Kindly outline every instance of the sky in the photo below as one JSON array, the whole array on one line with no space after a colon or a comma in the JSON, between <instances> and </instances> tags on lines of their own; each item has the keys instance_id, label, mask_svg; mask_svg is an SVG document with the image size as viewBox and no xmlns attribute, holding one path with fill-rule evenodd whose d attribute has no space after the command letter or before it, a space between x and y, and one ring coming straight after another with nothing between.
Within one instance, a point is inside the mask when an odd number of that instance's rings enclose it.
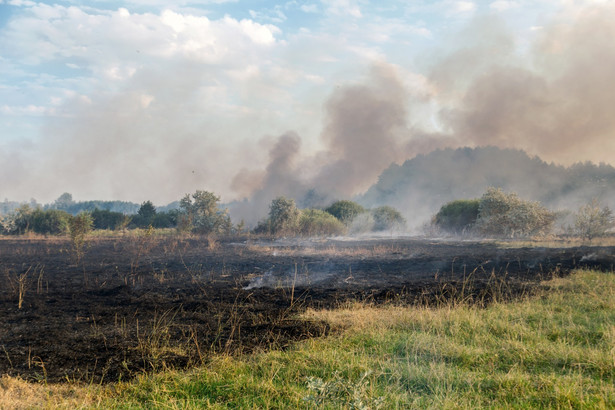
<instances>
[{"instance_id":1,"label":"sky","mask_svg":"<svg viewBox=\"0 0 615 410\"><path fill-rule=\"evenodd\" d=\"M216 192L225 202L260 197L264 203L287 191L317 188L330 197L351 197L365 191L388 165L437 148L490 145L518 148L565 166L582 160L615 164L615 92L615 7L612 1L571 0L415 1L323 0L275 2L262 0L76 1L0 0L0 199L48 202L69 191L76 200L124 200L164 205L198 189Z\"/></svg>"}]
</instances>

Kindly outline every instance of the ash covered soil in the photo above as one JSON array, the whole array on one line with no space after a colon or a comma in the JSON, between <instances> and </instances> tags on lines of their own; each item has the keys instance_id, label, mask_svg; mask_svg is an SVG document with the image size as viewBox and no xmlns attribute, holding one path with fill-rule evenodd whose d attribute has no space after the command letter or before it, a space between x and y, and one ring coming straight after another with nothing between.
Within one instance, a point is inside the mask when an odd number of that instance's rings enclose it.
<instances>
[{"instance_id":1,"label":"ash covered soil","mask_svg":"<svg viewBox=\"0 0 615 410\"><path fill-rule=\"evenodd\" d=\"M297 319L299 314L307 308L331 308L350 301L435 305L453 300L484 305L495 299L509 299L533 292L543 279L566 274L573 268L584 267L613 270L615 247L524 248L508 249L486 242L458 242L405 238L350 240L242 240L234 239L211 241L206 238L128 236L91 239L80 261L70 242L64 239L0 239L0 373L48 382L79 381L100 383L129 379L140 373L168 368L187 368L206 362L213 353L245 353L261 349L287 347L292 341L328 334L327 324ZM23 303L19 309L19 292Z\"/></svg>"}]
</instances>

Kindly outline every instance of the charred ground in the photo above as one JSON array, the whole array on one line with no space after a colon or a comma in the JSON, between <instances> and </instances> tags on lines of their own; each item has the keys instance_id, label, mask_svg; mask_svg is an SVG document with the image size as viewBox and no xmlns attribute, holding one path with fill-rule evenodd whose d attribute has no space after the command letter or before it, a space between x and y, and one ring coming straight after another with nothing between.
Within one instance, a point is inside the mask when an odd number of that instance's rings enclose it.
<instances>
[{"instance_id":1,"label":"charred ground","mask_svg":"<svg viewBox=\"0 0 615 410\"><path fill-rule=\"evenodd\" d=\"M453 301L486 304L495 299L513 298L534 291L540 280L581 267L613 270L615 247L522 248L508 249L486 242L457 242L405 239L286 241L188 238L128 235L123 237L99 238L90 241L82 258L78 260L70 242L62 239L0 239L0 272L4 283L0 290L0 373L21 376L31 380L105 382L129 379L142 372L167 368L185 368L203 363L215 352L237 353L272 347L283 348L292 341L326 334L329 330L325 324L299 320L296 315L308 307L329 308L353 300L381 303L391 301L402 304L435 304ZM23 304L19 309L20 290Z\"/></svg>"}]
</instances>

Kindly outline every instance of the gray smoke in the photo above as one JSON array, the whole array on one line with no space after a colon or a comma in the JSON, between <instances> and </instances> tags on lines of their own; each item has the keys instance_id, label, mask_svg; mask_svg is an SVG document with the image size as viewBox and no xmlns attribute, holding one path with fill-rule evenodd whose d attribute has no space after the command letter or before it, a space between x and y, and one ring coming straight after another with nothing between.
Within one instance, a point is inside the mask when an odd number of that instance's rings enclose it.
<instances>
[{"instance_id":1,"label":"gray smoke","mask_svg":"<svg viewBox=\"0 0 615 410\"><path fill-rule=\"evenodd\" d=\"M453 102L440 112L440 118L461 145L490 145L519 148L548 160L568 164L584 159L610 161L615 150L615 117L612 112L615 96L610 87L615 81L615 48L613 41L615 37L615 7L612 3L587 7L573 19L560 19L539 31L527 54L519 56L512 40L503 25L495 26L490 21L478 20L469 35L480 33L485 39L472 48L450 54L432 70L431 81Z\"/></svg>"},{"instance_id":2,"label":"gray smoke","mask_svg":"<svg viewBox=\"0 0 615 410\"><path fill-rule=\"evenodd\" d=\"M335 199L348 198L364 191L377 180L378 175L392 162L404 160L412 152L407 142L409 131L407 123L407 92L394 67L387 64L377 64L371 68L368 78L364 83L347 85L336 89L325 104L325 123L321 136L325 149L313 155L301 156L300 147L300 137L292 131L280 136L269 150L269 162L264 172L242 170L234 177L232 186L239 192L248 193L249 198L230 207L232 216L236 219L242 218L251 225L265 216L271 200L280 195L294 198L300 206L325 206Z\"/></svg>"}]
</instances>

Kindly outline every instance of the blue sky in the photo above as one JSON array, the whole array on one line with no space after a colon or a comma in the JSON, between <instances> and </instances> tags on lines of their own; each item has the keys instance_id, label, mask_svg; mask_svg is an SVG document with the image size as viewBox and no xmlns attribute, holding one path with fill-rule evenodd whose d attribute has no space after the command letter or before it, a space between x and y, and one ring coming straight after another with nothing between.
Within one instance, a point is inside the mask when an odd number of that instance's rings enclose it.
<instances>
[{"instance_id":1,"label":"blue sky","mask_svg":"<svg viewBox=\"0 0 615 410\"><path fill-rule=\"evenodd\" d=\"M279 2L262 0L242 1L54 1L0 0L0 199L51 201L67 190L77 199L118 199L165 204L197 189L208 189L221 194L224 200L242 199L263 186L279 137L292 130L300 144L293 166L309 180L337 161L354 161L351 146L382 135L361 136L354 143L351 136L330 135L346 91L362 86L376 104L388 104L393 93L403 115L393 134L381 137L392 144L344 194L351 195L366 189L387 165L436 148L488 144L520 148L562 164L588 160L609 162L614 155L613 130L605 106L612 101L601 92L615 69L612 65L613 4L609 1L572 0L416 1L320 0ZM394 80L393 92L378 90L384 72ZM582 90L571 87L576 71L583 73ZM583 56L576 51L588 37L592 43ZM492 94L499 89L515 96L511 101ZM494 113L493 101L503 101L501 110ZM572 122L570 112L579 113L579 120ZM596 94L596 104L583 104Z\"/></svg>"}]
</instances>

